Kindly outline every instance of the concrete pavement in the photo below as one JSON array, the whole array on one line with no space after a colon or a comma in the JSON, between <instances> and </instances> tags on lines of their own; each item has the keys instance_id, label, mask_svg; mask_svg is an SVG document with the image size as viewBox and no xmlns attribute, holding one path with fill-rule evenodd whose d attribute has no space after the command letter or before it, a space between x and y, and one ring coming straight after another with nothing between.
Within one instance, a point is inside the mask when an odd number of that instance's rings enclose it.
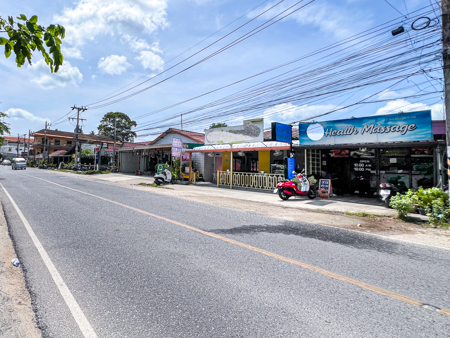
<instances>
[{"instance_id":1,"label":"concrete pavement","mask_svg":"<svg viewBox=\"0 0 450 338\"><path fill-rule=\"evenodd\" d=\"M346 213L367 213L378 216L385 216L392 217L398 215L395 210L386 208L379 202L377 198L371 198L355 196L337 196L324 199L318 197L312 201L306 197L296 198L292 198L287 201L283 201L271 191L264 191L253 189L221 187L217 188L217 185L209 182L199 182L195 185L176 184L168 186L172 189L185 193L197 192L209 196L230 198L234 199L266 203L289 208L294 208L314 211ZM149 176L138 176L129 174L115 173L103 175L96 175L96 178L108 181L112 183L116 182L125 182L128 184L149 183L153 183L153 177ZM417 215L418 218L425 219L419 215Z\"/></svg>"}]
</instances>

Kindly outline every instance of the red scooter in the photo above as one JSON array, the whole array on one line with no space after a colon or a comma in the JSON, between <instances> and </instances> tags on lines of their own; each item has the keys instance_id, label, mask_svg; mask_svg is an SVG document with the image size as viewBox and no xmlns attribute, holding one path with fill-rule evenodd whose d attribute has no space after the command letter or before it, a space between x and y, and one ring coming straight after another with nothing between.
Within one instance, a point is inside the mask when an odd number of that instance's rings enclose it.
<instances>
[{"instance_id":1,"label":"red scooter","mask_svg":"<svg viewBox=\"0 0 450 338\"><path fill-rule=\"evenodd\" d=\"M297 175L300 182L300 190L296 182L289 181L279 181L273 193L278 193L279 197L283 200L287 200L293 196L306 196L310 199L315 199L316 195L312 188L311 190L311 185L308 179L304 173L304 171Z\"/></svg>"}]
</instances>

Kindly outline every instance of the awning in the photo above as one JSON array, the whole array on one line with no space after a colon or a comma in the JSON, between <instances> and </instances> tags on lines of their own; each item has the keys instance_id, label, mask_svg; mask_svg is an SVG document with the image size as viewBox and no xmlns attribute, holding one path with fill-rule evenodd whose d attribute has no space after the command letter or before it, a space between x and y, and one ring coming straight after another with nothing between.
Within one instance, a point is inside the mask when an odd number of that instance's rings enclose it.
<instances>
[{"instance_id":1,"label":"awning","mask_svg":"<svg viewBox=\"0 0 450 338\"><path fill-rule=\"evenodd\" d=\"M173 148L171 144L160 144L158 145L152 145L142 146L130 147L116 148L116 152L131 152L137 150L144 150L161 149L165 148L169 149Z\"/></svg>"},{"instance_id":2,"label":"awning","mask_svg":"<svg viewBox=\"0 0 450 338\"><path fill-rule=\"evenodd\" d=\"M404 147L418 147L435 146L440 144L445 145L445 141L441 140L435 141L418 141L396 142L391 142L369 143L362 143L346 144L324 145L303 145L299 144L299 141L293 141L293 147L303 149L346 149L369 148L381 148Z\"/></svg>"},{"instance_id":3,"label":"awning","mask_svg":"<svg viewBox=\"0 0 450 338\"><path fill-rule=\"evenodd\" d=\"M196 152L210 152L245 151L283 150L290 150L290 144L283 142L270 141L268 142L261 142L245 143L229 144L211 145L198 147L191 149L185 151L189 153Z\"/></svg>"},{"instance_id":4,"label":"awning","mask_svg":"<svg viewBox=\"0 0 450 338\"><path fill-rule=\"evenodd\" d=\"M52 157L64 155L68 152L65 150L59 150L54 152L50 154L49 153L49 157Z\"/></svg>"}]
</instances>

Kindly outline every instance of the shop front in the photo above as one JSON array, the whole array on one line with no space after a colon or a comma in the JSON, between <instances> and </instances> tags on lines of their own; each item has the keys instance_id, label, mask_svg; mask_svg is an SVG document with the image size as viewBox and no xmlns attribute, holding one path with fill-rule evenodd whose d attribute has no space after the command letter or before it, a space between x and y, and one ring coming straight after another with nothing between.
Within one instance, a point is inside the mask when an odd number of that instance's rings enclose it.
<instances>
[{"instance_id":1,"label":"shop front","mask_svg":"<svg viewBox=\"0 0 450 338\"><path fill-rule=\"evenodd\" d=\"M192 148L192 150L186 150L186 152L199 155L204 157L204 174L205 180L216 182L218 186L242 187L260 189L272 189L280 180L285 179L286 170L285 159L288 155L290 150L290 144L282 142L275 142L256 142L233 144L210 145Z\"/></svg>"},{"instance_id":2,"label":"shop front","mask_svg":"<svg viewBox=\"0 0 450 338\"><path fill-rule=\"evenodd\" d=\"M313 175L317 178L327 178L331 179L334 194L357 194L371 196L376 192L380 183L390 182L407 188L430 187L442 184L445 179L442 175L442 167L445 145L443 131L440 127L441 121L431 121L431 111L416 112L385 115L303 124L299 124L299 143L293 145L296 152L300 156L307 175Z\"/></svg>"}]
</instances>

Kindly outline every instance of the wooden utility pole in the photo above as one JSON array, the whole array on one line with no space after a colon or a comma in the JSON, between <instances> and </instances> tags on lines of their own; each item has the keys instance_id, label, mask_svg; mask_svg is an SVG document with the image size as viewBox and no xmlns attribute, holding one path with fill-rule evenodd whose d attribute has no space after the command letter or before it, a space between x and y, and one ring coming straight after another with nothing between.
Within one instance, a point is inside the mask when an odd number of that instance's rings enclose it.
<instances>
[{"instance_id":1,"label":"wooden utility pole","mask_svg":"<svg viewBox=\"0 0 450 338\"><path fill-rule=\"evenodd\" d=\"M77 118L69 118L69 120L76 120L77 122L75 132L75 166L78 166L78 151L79 147L78 136L80 130L79 127L79 123L80 121L84 121L86 119L80 119L80 112L83 112L87 110L87 108L85 107L77 107L76 106L72 107L73 110L77 109Z\"/></svg>"},{"instance_id":2,"label":"wooden utility pole","mask_svg":"<svg viewBox=\"0 0 450 338\"><path fill-rule=\"evenodd\" d=\"M45 162L46 145L47 143L47 120L45 123L44 143L43 154L43 161Z\"/></svg>"},{"instance_id":3,"label":"wooden utility pole","mask_svg":"<svg viewBox=\"0 0 450 338\"><path fill-rule=\"evenodd\" d=\"M444 68L443 70L445 90L445 105L446 127L446 135L447 157L448 179L449 187L450 189L450 0L441 0L442 22L442 32L443 54L443 62Z\"/></svg>"},{"instance_id":4,"label":"wooden utility pole","mask_svg":"<svg viewBox=\"0 0 450 338\"><path fill-rule=\"evenodd\" d=\"M113 153L113 160L112 162L115 167L116 165L116 149L115 151L116 145L116 117L118 116L115 116L114 119L114 136Z\"/></svg>"},{"instance_id":5,"label":"wooden utility pole","mask_svg":"<svg viewBox=\"0 0 450 338\"><path fill-rule=\"evenodd\" d=\"M27 159L29 159L30 155L30 140L31 130L29 130L29 134L27 135L29 135L28 139L27 150Z\"/></svg>"},{"instance_id":6,"label":"wooden utility pole","mask_svg":"<svg viewBox=\"0 0 450 338\"><path fill-rule=\"evenodd\" d=\"M18 134L17 149L17 157L19 157L19 153L20 139L20 135Z\"/></svg>"}]
</instances>

